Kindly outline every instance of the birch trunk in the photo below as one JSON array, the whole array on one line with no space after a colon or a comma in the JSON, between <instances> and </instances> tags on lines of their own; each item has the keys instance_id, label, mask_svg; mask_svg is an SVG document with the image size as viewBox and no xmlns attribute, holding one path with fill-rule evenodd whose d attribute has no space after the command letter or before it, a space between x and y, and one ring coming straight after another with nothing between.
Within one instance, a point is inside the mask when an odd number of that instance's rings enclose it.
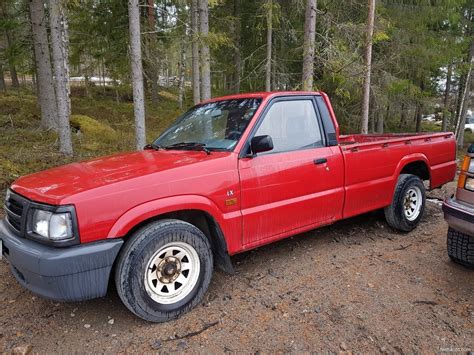
<instances>
[{"instance_id":1,"label":"birch trunk","mask_svg":"<svg viewBox=\"0 0 474 355\"><path fill-rule=\"evenodd\" d=\"M198 0L192 0L191 9L191 20L192 42L192 78L193 94L193 98L194 104L198 104L201 100L200 87L200 67L199 44L199 15Z\"/></svg>"},{"instance_id":2,"label":"birch trunk","mask_svg":"<svg viewBox=\"0 0 474 355\"><path fill-rule=\"evenodd\" d=\"M58 130L57 113L57 106L53 81L50 52L48 40L47 25L45 21L45 17L44 4L42 0L30 0L29 6L32 29L33 41L37 78L37 84L38 96L41 112L41 124L44 128Z\"/></svg>"},{"instance_id":3,"label":"birch trunk","mask_svg":"<svg viewBox=\"0 0 474 355\"><path fill-rule=\"evenodd\" d=\"M209 24L208 19L209 13L208 4L208 0L199 0L199 15L200 29L201 51L201 100L207 100L211 98L210 54L209 43L208 44Z\"/></svg>"},{"instance_id":4,"label":"birch trunk","mask_svg":"<svg viewBox=\"0 0 474 355\"><path fill-rule=\"evenodd\" d=\"M458 88L456 96L456 101L455 118L453 123L452 121L452 125L454 132L457 132L458 126L458 120L462 107L463 99L464 95L464 91L466 79L466 73L462 74L461 75L459 79Z\"/></svg>"},{"instance_id":5,"label":"birch trunk","mask_svg":"<svg viewBox=\"0 0 474 355\"><path fill-rule=\"evenodd\" d=\"M66 155L73 155L70 125L69 121L70 117L69 79L68 46L68 37L66 16L59 0L49 0L49 7L51 34L51 39L52 59L55 78L55 87L57 110L59 139L60 147L60 152Z\"/></svg>"},{"instance_id":6,"label":"birch trunk","mask_svg":"<svg viewBox=\"0 0 474 355\"><path fill-rule=\"evenodd\" d=\"M370 93L371 73L372 59L372 42L374 26L375 8L375 0L368 0L369 9L368 14L367 23L366 40L366 44L364 56L365 70L365 74L363 86L362 115L361 120L361 134L368 134L368 123L369 113Z\"/></svg>"},{"instance_id":7,"label":"birch trunk","mask_svg":"<svg viewBox=\"0 0 474 355\"><path fill-rule=\"evenodd\" d=\"M317 0L307 0L304 30L303 60L302 88L305 91L311 91L313 87L313 73L314 63L315 41L316 16L317 4Z\"/></svg>"},{"instance_id":8,"label":"birch trunk","mask_svg":"<svg viewBox=\"0 0 474 355\"><path fill-rule=\"evenodd\" d=\"M145 132L145 112L144 97L143 76L140 29L140 21L139 0L129 0L128 3L129 23L130 45L130 55L134 108L135 125L136 137L136 150L142 150L146 143Z\"/></svg>"},{"instance_id":9,"label":"birch trunk","mask_svg":"<svg viewBox=\"0 0 474 355\"><path fill-rule=\"evenodd\" d=\"M267 4L267 43L266 66L266 80L265 89L267 92L271 91L271 86L272 62L271 64L272 56L272 37L273 33L272 18L273 16L272 11L273 5L272 0L268 0L266 6Z\"/></svg>"},{"instance_id":10,"label":"birch trunk","mask_svg":"<svg viewBox=\"0 0 474 355\"><path fill-rule=\"evenodd\" d=\"M447 70L446 87L445 85L444 104L443 112L442 127L442 131L447 131L448 118L449 104L449 100L451 85L452 70L452 66L451 62L448 66Z\"/></svg>"}]
</instances>

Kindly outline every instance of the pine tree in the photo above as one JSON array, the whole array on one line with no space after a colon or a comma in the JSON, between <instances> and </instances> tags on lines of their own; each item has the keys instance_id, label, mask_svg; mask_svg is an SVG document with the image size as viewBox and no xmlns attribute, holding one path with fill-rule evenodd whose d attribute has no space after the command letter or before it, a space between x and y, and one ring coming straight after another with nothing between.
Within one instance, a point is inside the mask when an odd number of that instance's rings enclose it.
<instances>
[{"instance_id":1,"label":"pine tree","mask_svg":"<svg viewBox=\"0 0 474 355\"><path fill-rule=\"evenodd\" d=\"M142 150L146 143L145 124L145 113L144 96L143 75L140 30L140 21L139 0L129 0L128 2L130 45L130 57L134 108L135 124L136 138L135 136L137 150Z\"/></svg>"},{"instance_id":2,"label":"pine tree","mask_svg":"<svg viewBox=\"0 0 474 355\"><path fill-rule=\"evenodd\" d=\"M370 101L371 69L372 71L372 40L374 28L375 6L375 0L368 0L369 5L367 22L366 39L364 55L365 73L363 88L362 108L361 131L362 134L367 134L368 132L369 109Z\"/></svg>"},{"instance_id":3,"label":"pine tree","mask_svg":"<svg viewBox=\"0 0 474 355\"><path fill-rule=\"evenodd\" d=\"M71 138L70 121L70 102L68 48L69 43L68 36L67 19L62 5L60 0L49 0L49 8L51 35L52 62L54 71L55 81L55 89L57 109L60 152L66 155L72 155L73 151Z\"/></svg>"},{"instance_id":4,"label":"pine tree","mask_svg":"<svg viewBox=\"0 0 474 355\"><path fill-rule=\"evenodd\" d=\"M305 91L310 91L313 87L313 69L314 63L315 41L316 11L317 13L317 0L307 0L305 19L303 52L304 50L303 59L302 89Z\"/></svg>"},{"instance_id":5,"label":"pine tree","mask_svg":"<svg viewBox=\"0 0 474 355\"><path fill-rule=\"evenodd\" d=\"M47 24L45 18L44 4L42 0L30 0L29 5L33 39L34 54L36 66L37 81L38 95L41 112L41 123L44 128L58 130L57 113L57 105L54 87L50 53L47 29Z\"/></svg>"},{"instance_id":6,"label":"pine tree","mask_svg":"<svg viewBox=\"0 0 474 355\"><path fill-rule=\"evenodd\" d=\"M211 83L210 60L210 50L208 41L209 31L209 7L208 0L199 0L199 14L201 49L201 100L207 100L211 98Z\"/></svg>"},{"instance_id":7,"label":"pine tree","mask_svg":"<svg viewBox=\"0 0 474 355\"><path fill-rule=\"evenodd\" d=\"M265 89L267 92L271 91L271 85L272 63L272 50L273 28L273 14L272 12L273 8L273 4L272 0L267 0L266 4L267 12L266 17L267 15L267 26L266 49L267 47L266 56L266 62Z\"/></svg>"},{"instance_id":8,"label":"pine tree","mask_svg":"<svg viewBox=\"0 0 474 355\"><path fill-rule=\"evenodd\" d=\"M192 0L191 9L191 21L192 43L192 78L193 96L194 104L198 104L201 100L200 85L200 62L199 41L198 43L199 35L199 11L198 0Z\"/></svg>"}]
</instances>

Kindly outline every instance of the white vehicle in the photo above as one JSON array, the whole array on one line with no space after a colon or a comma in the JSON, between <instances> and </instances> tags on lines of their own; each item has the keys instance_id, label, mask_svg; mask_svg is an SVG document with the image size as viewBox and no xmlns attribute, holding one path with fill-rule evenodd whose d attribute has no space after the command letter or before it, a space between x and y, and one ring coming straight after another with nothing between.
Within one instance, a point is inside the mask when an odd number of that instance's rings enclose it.
<instances>
[{"instance_id":1,"label":"white vehicle","mask_svg":"<svg viewBox=\"0 0 474 355\"><path fill-rule=\"evenodd\" d=\"M422 118L423 121L434 122L436 121L436 115L434 114L431 114L427 115L423 115Z\"/></svg>"},{"instance_id":2,"label":"white vehicle","mask_svg":"<svg viewBox=\"0 0 474 355\"><path fill-rule=\"evenodd\" d=\"M469 116L466 118L465 131L472 133L474 132L474 116Z\"/></svg>"}]
</instances>

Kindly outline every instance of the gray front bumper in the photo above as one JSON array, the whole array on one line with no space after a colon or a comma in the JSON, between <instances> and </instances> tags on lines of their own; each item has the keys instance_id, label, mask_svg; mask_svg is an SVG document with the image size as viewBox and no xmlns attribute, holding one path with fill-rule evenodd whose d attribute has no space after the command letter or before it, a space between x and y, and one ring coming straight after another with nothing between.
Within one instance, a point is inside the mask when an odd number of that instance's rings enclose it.
<instances>
[{"instance_id":1,"label":"gray front bumper","mask_svg":"<svg viewBox=\"0 0 474 355\"><path fill-rule=\"evenodd\" d=\"M465 234L474 237L474 207L469 206L463 203L459 202L453 197L446 200L443 204L442 208L444 213L444 217L449 226L453 229L457 231Z\"/></svg>"},{"instance_id":2,"label":"gray front bumper","mask_svg":"<svg viewBox=\"0 0 474 355\"><path fill-rule=\"evenodd\" d=\"M62 248L57 248L46 246L34 241L19 237L12 233L4 220L0 220L0 238L3 243L2 251L3 257L9 261L13 275L22 286L37 294L46 298L63 301L80 301L105 296L107 289L111 268L123 243L123 239L116 239Z\"/></svg>"}]
</instances>

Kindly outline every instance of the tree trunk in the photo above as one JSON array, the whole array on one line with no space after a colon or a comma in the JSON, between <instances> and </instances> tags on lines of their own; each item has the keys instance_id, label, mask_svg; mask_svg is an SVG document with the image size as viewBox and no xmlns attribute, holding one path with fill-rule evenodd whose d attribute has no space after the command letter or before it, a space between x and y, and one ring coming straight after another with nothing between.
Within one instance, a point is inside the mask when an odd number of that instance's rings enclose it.
<instances>
[{"instance_id":1,"label":"tree trunk","mask_svg":"<svg viewBox=\"0 0 474 355\"><path fill-rule=\"evenodd\" d=\"M272 56L272 42L273 28L272 24L273 20L273 16L272 12L273 4L272 0L267 0L267 43L266 66L266 82L265 89L267 92L271 91L271 76L272 62L271 64Z\"/></svg>"},{"instance_id":2,"label":"tree trunk","mask_svg":"<svg viewBox=\"0 0 474 355\"><path fill-rule=\"evenodd\" d=\"M156 57L155 53L153 53L156 48L155 37L155 33L152 33L155 31L156 23L154 5L154 0L147 0L147 19L149 31L150 31L148 43L150 56L149 57L149 71L150 73L149 78L151 82L151 98L152 104L156 107L158 104L158 75Z\"/></svg>"},{"instance_id":3,"label":"tree trunk","mask_svg":"<svg viewBox=\"0 0 474 355\"><path fill-rule=\"evenodd\" d=\"M51 39L52 59L55 78L55 86L57 110L59 139L60 147L60 152L66 155L72 155L73 153L71 138L70 121L69 75L68 48L68 35L67 20L63 9L60 4L60 0L49 0L49 7L51 34Z\"/></svg>"},{"instance_id":4,"label":"tree trunk","mask_svg":"<svg viewBox=\"0 0 474 355\"><path fill-rule=\"evenodd\" d=\"M211 84L210 61L210 52L208 40L209 28L208 16L209 14L208 4L208 0L199 0L199 15L200 29L201 51L201 100L207 100L211 98Z\"/></svg>"},{"instance_id":5,"label":"tree trunk","mask_svg":"<svg viewBox=\"0 0 474 355\"><path fill-rule=\"evenodd\" d=\"M449 63L447 69L447 75L445 88L444 101L443 115L442 124L442 131L447 131L448 118L449 106L449 98L451 85L452 67L452 63Z\"/></svg>"},{"instance_id":6,"label":"tree trunk","mask_svg":"<svg viewBox=\"0 0 474 355\"><path fill-rule=\"evenodd\" d=\"M384 118L383 114L380 114L378 117L377 124L377 128L376 130L378 134L383 134L384 132ZM389 117L390 111L390 103L388 103L387 106L386 111L386 115L385 119L387 122Z\"/></svg>"},{"instance_id":7,"label":"tree trunk","mask_svg":"<svg viewBox=\"0 0 474 355\"><path fill-rule=\"evenodd\" d=\"M200 67L199 44L199 13L198 0L192 0L191 9L191 21L192 43L192 76L193 98L194 104L198 104L201 100L200 85Z\"/></svg>"},{"instance_id":8,"label":"tree trunk","mask_svg":"<svg viewBox=\"0 0 474 355\"><path fill-rule=\"evenodd\" d=\"M37 78L37 84L38 96L41 112L41 124L44 128L58 130L58 125L57 118L58 116L51 63L50 51L48 41L47 25L45 22L45 17L44 4L42 0L30 0L29 5L32 30Z\"/></svg>"},{"instance_id":9,"label":"tree trunk","mask_svg":"<svg viewBox=\"0 0 474 355\"><path fill-rule=\"evenodd\" d=\"M455 118L452 123L452 129L456 132L457 132L458 124L458 120L462 107L461 108L463 101L465 84L466 82L466 74L461 74L460 78L459 79L457 95L456 100Z\"/></svg>"},{"instance_id":10,"label":"tree trunk","mask_svg":"<svg viewBox=\"0 0 474 355\"><path fill-rule=\"evenodd\" d=\"M129 23L130 45L130 55L134 108L135 125L136 137L136 150L142 150L146 143L145 126L145 113L144 96L143 75L140 32L140 21L139 0L129 0L128 3Z\"/></svg>"},{"instance_id":11,"label":"tree trunk","mask_svg":"<svg viewBox=\"0 0 474 355\"><path fill-rule=\"evenodd\" d=\"M405 105L403 102L401 105L401 116L400 120L399 127L400 128L404 127L406 123L406 114Z\"/></svg>"},{"instance_id":12,"label":"tree trunk","mask_svg":"<svg viewBox=\"0 0 474 355\"><path fill-rule=\"evenodd\" d=\"M17 88L19 88L19 82L18 77L14 63L11 57L9 55L7 59L9 67L11 81L12 83L12 87ZM1 17L7 19L9 18L9 14L7 13L6 2L2 0L1 2L0 0L0 13ZM10 33L7 27L4 31L6 39L6 46L5 50L12 47L12 41Z\"/></svg>"},{"instance_id":13,"label":"tree trunk","mask_svg":"<svg viewBox=\"0 0 474 355\"><path fill-rule=\"evenodd\" d=\"M307 91L311 91L313 87L313 71L314 63L315 41L316 16L317 12L317 0L307 0L306 9L304 33L303 56L302 90Z\"/></svg>"},{"instance_id":14,"label":"tree trunk","mask_svg":"<svg viewBox=\"0 0 474 355\"><path fill-rule=\"evenodd\" d=\"M241 26L240 9L241 3L240 5L240 0L234 0L234 42L235 46L234 57L234 80L233 89L235 93L240 93L241 79L242 64L241 55Z\"/></svg>"},{"instance_id":15,"label":"tree trunk","mask_svg":"<svg viewBox=\"0 0 474 355\"><path fill-rule=\"evenodd\" d=\"M184 37L181 42L180 64L179 67L179 83L178 98L178 102L180 110L182 110L184 106L185 83L185 79L186 59L186 50Z\"/></svg>"},{"instance_id":16,"label":"tree trunk","mask_svg":"<svg viewBox=\"0 0 474 355\"><path fill-rule=\"evenodd\" d=\"M368 0L369 7L367 23L366 39L366 43L364 55L365 70L365 74L363 86L362 116L361 119L361 133L365 135L368 131L368 122L369 112L370 92L371 74L372 56L372 42L374 26L375 8L375 0Z\"/></svg>"},{"instance_id":17,"label":"tree trunk","mask_svg":"<svg viewBox=\"0 0 474 355\"><path fill-rule=\"evenodd\" d=\"M4 72L2 63L0 63L0 90L6 92L6 86L4 76Z\"/></svg>"},{"instance_id":18,"label":"tree trunk","mask_svg":"<svg viewBox=\"0 0 474 355\"><path fill-rule=\"evenodd\" d=\"M415 125L416 123L415 130L417 132L421 132L421 123L422 119L421 108L421 103L417 103L416 105L415 114Z\"/></svg>"},{"instance_id":19,"label":"tree trunk","mask_svg":"<svg viewBox=\"0 0 474 355\"><path fill-rule=\"evenodd\" d=\"M14 88L18 88L21 86L20 85L17 73L16 68L11 58L9 58L8 61L9 65L10 75L12 86ZM7 44L10 49L11 46L11 38L8 30L6 30Z\"/></svg>"},{"instance_id":20,"label":"tree trunk","mask_svg":"<svg viewBox=\"0 0 474 355\"><path fill-rule=\"evenodd\" d=\"M466 120L467 112L470 102L470 97L472 80L472 70L474 59L474 41L470 44L470 49L467 62L469 65L468 71L466 75L466 79L465 83L464 92L461 105L460 113L458 121L458 129L456 133L457 135L457 143L458 147L463 147L464 139L465 122Z\"/></svg>"}]
</instances>

